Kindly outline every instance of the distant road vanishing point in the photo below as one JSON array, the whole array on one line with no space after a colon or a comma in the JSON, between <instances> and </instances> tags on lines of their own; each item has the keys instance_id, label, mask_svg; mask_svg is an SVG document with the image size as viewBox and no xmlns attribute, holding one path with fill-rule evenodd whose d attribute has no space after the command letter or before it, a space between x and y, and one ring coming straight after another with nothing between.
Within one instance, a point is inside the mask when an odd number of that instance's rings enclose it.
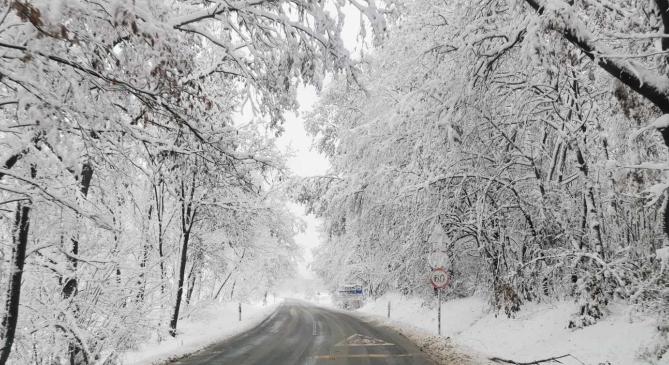
<instances>
[{"instance_id":1,"label":"distant road vanishing point","mask_svg":"<svg viewBox=\"0 0 669 365\"><path fill-rule=\"evenodd\" d=\"M346 365L433 365L416 346L403 336L388 328L372 325L345 313L294 301L283 304L269 317L253 329L230 339L210 346L198 352L169 364L173 365Z\"/></svg>"}]
</instances>

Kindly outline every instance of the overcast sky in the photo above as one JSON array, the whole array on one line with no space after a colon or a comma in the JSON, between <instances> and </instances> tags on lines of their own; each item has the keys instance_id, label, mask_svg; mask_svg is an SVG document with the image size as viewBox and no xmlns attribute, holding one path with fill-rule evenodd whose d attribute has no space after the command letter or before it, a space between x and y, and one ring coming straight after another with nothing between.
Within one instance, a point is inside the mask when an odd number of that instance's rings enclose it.
<instances>
[{"instance_id":1,"label":"overcast sky","mask_svg":"<svg viewBox=\"0 0 669 365\"><path fill-rule=\"evenodd\" d=\"M295 175L305 177L325 174L330 166L328 160L321 154L311 149L312 139L305 131L302 116L312 108L318 99L318 93L314 87L299 87L297 97L300 107L298 113L290 113L286 114L285 133L278 139L278 144L283 151L293 150L294 154L288 161L288 166ZM298 272L307 279L314 279L315 275L307 268L313 259L312 251L320 242L318 230L321 223L319 219L304 214L304 208L296 204L291 204L291 210L306 222L306 231L296 236L296 242L303 250L303 259L298 265ZM356 9L349 5L344 10L346 19L342 34L344 44L354 57L359 54L361 45L357 40L360 32L360 16Z\"/></svg>"},{"instance_id":2,"label":"overcast sky","mask_svg":"<svg viewBox=\"0 0 669 365\"><path fill-rule=\"evenodd\" d=\"M304 113L311 109L318 98L316 91L312 86L298 90L298 99L300 103L300 110L298 114L292 113L286 114L285 132L278 140L279 147L284 151L291 151L295 154L288 159L288 166L294 174L303 177L325 174L330 166L328 160L321 154L311 149L312 139L305 131L302 117ZM302 249L303 260L298 265L298 272L304 277L309 279L316 278L308 268L309 263L313 260L311 250L320 243L318 229L320 222L316 217L304 215L304 206L296 204L290 204L291 210L306 222L306 231L296 236L296 242Z\"/></svg>"}]
</instances>

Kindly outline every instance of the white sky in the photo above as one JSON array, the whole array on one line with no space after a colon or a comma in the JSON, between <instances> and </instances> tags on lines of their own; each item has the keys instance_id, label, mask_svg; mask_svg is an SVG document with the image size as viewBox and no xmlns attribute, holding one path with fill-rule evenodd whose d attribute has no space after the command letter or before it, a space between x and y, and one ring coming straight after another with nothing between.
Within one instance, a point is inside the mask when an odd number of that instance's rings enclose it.
<instances>
[{"instance_id":1,"label":"white sky","mask_svg":"<svg viewBox=\"0 0 669 365\"><path fill-rule=\"evenodd\" d=\"M284 125L285 131L278 139L277 143L284 152L293 152L293 156L288 161L288 166L294 174L305 177L325 174L330 166L328 160L318 152L311 149L312 142L312 138L308 136L304 128L303 115L312 109L313 105L317 102L318 98L317 92L314 87L301 87L298 89L297 96L300 106L298 114L292 112L286 113L286 120Z\"/></svg>"},{"instance_id":2,"label":"white sky","mask_svg":"<svg viewBox=\"0 0 669 365\"><path fill-rule=\"evenodd\" d=\"M288 113L284 124L285 132L277 141L280 148L285 152L289 151L293 152L293 156L288 159L288 166L296 176L306 177L326 174L330 166L328 160L322 155L316 151L311 149L312 139L305 131L302 116L311 109L318 100L318 93L314 87L299 87L297 94L297 99L300 106L297 114L293 113ZM297 243L302 250L303 258L298 264L298 273L305 279L317 279L309 267L313 260L312 250L321 243L319 235L320 220L313 216L304 215L304 207L297 204L290 204L290 209L306 222L306 230L295 237ZM361 46L357 36L360 32L360 15L356 9L349 5L343 9L346 19L342 33L344 44L354 57L360 52Z\"/></svg>"},{"instance_id":3,"label":"white sky","mask_svg":"<svg viewBox=\"0 0 669 365\"><path fill-rule=\"evenodd\" d=\"M294 153L287 161L288 166L296 176L306 177L325 174L330 166L328 159L316 151L311 149L312 139L305 131L302 116L309 111L318 99L316 90L312 87L301 87L298 91L298 100L300 104L299 113L287 113L285 124L285 132L277 141L278 146L285 152L290 152ZM306 216L302 205L295 204L288 204L291 211L306 222L306 230L295 237L297 243L302 250L303 260L298 263L298 273L305 278L314 279L315 275L308 269L308 265L313 261L312 251L320 242L318 230L320 226L320 220L313 216Z\"/></svg>"}]
</instances>

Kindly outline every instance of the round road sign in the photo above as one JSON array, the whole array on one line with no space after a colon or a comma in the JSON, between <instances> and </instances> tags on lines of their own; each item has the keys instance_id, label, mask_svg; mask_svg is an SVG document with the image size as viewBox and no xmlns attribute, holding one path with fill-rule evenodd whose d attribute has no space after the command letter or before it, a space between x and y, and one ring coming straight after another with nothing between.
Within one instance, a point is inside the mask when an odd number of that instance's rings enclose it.
<instances>
[{"instance_id":1,"label":"round road sign","mask_svg":"<svg viewBox=\"0 0 669 365\"><path fill-rule=\"evenodd\" d=\"M448 272L443 268L436 268L432 270L430 277L430 281L435 289L441 289L446 287L449 283L450 278Z\"/></svg>"}]
</instances>

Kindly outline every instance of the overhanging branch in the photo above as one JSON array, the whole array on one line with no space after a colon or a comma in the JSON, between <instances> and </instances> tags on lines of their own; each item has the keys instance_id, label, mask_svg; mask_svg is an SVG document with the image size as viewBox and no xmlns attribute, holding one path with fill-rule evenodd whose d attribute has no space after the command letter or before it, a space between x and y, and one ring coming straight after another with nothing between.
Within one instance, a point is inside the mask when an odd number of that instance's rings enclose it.
<instances>
[{"instance_id":1,"label":"overhanging branch","mask_svg":"<svg viewBox=\"0 0 669 365\"><path fill-rule=\"evenodd\" d=\"M669 78L635 66L630 62L623 59L614 59L600 56L614 53L597 45L587 30L586 25L580 20L572 7L561 0L525 0L529 5L541 15L545 14L548 3L554 7L559 7L559 15L563 20L562 28L558 29L567 40L579 48L603 69L632 89L637 92L657 106L664 113L669 113L669 97L668 92ZM669 143L666 135L664 143Z\"/></svg>"}]
</instances>

